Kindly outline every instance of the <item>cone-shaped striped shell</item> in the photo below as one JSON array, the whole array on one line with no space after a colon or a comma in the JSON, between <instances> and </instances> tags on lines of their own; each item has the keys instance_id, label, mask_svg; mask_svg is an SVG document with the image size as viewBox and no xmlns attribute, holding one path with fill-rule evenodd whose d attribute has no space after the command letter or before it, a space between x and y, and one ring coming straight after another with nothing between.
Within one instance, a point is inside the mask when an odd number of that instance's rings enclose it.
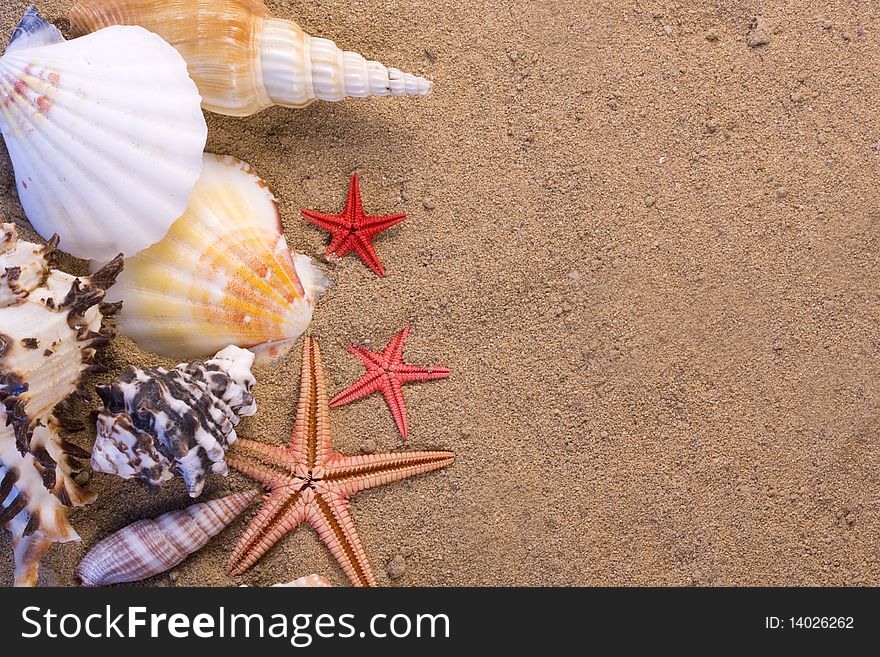
<instances>
[{"instance_id":1,"label":"cone-shaped striped shell","mask_svg":"<svg viewBox=\"0 0 880 657\"><path fill-rule=\"evenodd\" d=\"M367 59L357 53L343 51L331 40L308 36L294 21L273 18L261 0L81 0L70 12L72 29L81 34L112 25L140 25L158 34L178 49L185 59L202 95L205 109L228 115L243 116L255 113L274 104L292 107L303 107L316 100L338 101L348 97L430 94L431 84L427 80Z\"/></svg>"},{"instance_id":2,"label":"cone-shaped striped shell","mask_svg":"<svg viewBox=\"0 0 880 657\"><path fill-rule=\"evenodd\" d=\"M139 27L114 27L66 42L55 27L43 20L31 7L0 62L0 126L15 172L18 194L29 221L44 238L60 235L60 248L79 257L106 262L121 252L130 256L158 241L186 208L192 188L199 175L207 128L200 107L201 98L180 55L159 37Z\"/></svg>"},{"instance_id":3,"label":"cone-shaped striped shell","mask_svg":"<svg viewBox=\"0 0 880 657\"><path fill-rule=\"evenodd\" d=\"M189 208L160 242L125 262L125 269L109 298L124 300L118 328L145 349L173 358L190 359L211 354L231 344L275 357L291 346L310 324L315 300L330 283L308 256L292 256L286 245L276 201L267 184L245 163L234 158L206 154L202 176L194 189Z\"/></svg>"},{"instance_id":4,"label":"cone-shaped striped shell","mask_svg":"<svg viewBox=\"0 0 880 657\"><path fill-rule=\"evenodd\" d=\"M256 489L190 506L182 510L169 512L154 519L140 520L103 539L88 552L75 570L83 585L92 586L138 581L163 572L180 563L228 526L258 495Z\"/></svg>"}]
</instances>

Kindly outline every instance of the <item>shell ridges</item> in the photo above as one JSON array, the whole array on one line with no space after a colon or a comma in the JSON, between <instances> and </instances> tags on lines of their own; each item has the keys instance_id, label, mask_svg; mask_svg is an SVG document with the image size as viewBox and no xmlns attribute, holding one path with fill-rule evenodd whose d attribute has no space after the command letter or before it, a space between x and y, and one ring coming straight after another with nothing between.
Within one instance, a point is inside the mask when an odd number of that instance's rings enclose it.
<instances>
[{"instance_id":1,"label":"shell ridges","mask_svg":"<svg viewBox=\"0 0 880 657\"><path fill-rule=\"evenodd\" d=\"M60 235L60 247L75 256L106 262L121 252L130 256L161 239L185 207L201 168L201 157L208 129L200 109L201 98L179 54L158 36L138 27L113 27L70 41L52 39L53 25L40 29L42 19L25 17L14 41L0 59L0 127L15 170L18 193L28 219L43 238Z\"/></svg>"},{"instance_id":2,"label":"shell ridges","mask_svg":"<svg viewBox=\"0 0 880 657\"><path fill-rule=\"evenodd\" d=\"M109 298L125 300L119 319L119 329L145 349L167 356L186 359L203 356L231 344L267 353L268 357L279 355L296 341L309 325L317 298L331 283L308 256L290 254L282 229L277 203L268 187L247 164L234 158L206 154L202 176L195 188L187 210L162 241L125 262L126 268Z\"/></svg>"},{"instance_id":3,"label":"shell ridges","mask_svg":"<svg viewBox=\"0 0 880 657\"><path fill-rule=\"evenodd\" d=\"M249 490L163 514L156 518L136 521L103 539L90 549L75 570L83 586L96 586L137 581L162 573L180 563L228 526L259 495L257 490Z\"/></svg>"}]
</instances>

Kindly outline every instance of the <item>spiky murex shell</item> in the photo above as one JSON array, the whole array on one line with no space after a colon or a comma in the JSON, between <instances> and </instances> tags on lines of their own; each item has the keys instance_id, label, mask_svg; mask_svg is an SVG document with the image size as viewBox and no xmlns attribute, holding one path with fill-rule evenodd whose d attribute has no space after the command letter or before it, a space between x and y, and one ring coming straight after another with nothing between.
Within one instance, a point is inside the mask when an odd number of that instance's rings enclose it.
<instances>
[{"instance_id":1,"label":"spiky murex shell","mask_svg":"<svg viewBox=\"0 0 880 657\"><path fill-rule=\"evenodd\" d=\"M123 266L119 257L90 277L81 279L51 268L51 255L56 239L43 246L18 240L15 224L1 224L0 229L0 269L4 272L0 289L0 481L0 523L13 533L17 585L32 585L36 582L39 561L53 543L79 539L67 519L67 508L89 503L93 499L72 478L79 468L79 459L89 455L60 436L69 400L80 392L83 373L101 367L95 363L96 348L111 337L104 329L101 305L105 292Z\"/></svg>"},{"instance_id":2,"label":"spiky murex shell","mask_svg":"<svg viewBox=\"0 0 880 657\"><path fill-rule=\"evenodd\" d=\"M94 471L118 475L125 479L136 479L156 487L173 478L175 473L181 474L191 497L199 497L209 474L227 475L228 471L225 459L226 449L237 439L235 429L241 417L256 414L256 407L251 390L256 381L250 370L255 358L252 352L230 345L208 361L181 364L171 371L161 367L142 369L131 367L110 383L96 387L105 407L97 417L97 434L91 460Z\"/></svg>"}]
</instances>

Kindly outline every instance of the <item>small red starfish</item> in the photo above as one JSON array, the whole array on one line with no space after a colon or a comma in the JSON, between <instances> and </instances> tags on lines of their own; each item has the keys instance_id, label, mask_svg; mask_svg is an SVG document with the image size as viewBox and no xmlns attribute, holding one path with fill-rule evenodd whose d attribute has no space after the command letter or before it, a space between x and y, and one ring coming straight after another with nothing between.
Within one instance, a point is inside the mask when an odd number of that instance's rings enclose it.
<instances>
[{"instance_id":1,"label":"small red starfish","mask_svg":"<svg viewBox=\"0 0 880 657\"><path fill-rule=\"evenodd\" d=\"M239 438L227 453L227 462L235 469L261 482L270 489L262 506L241 537L229 561L229 573L237 575L248 569L286 534L305 522L314 527L354 586L374 586L376 582L349 510L349 498L357 492L377 487L451 465L455 454L440 451L344 456L333 451L324 373L318 346L314 338L308 337L304 340L299 404L291 442L284 446Z\"/></svg>"},{"instance_id":2,"label":"small red starfish","mask_svg":"<svg viewBox=\"0 0 880 657\"><path fill-rule=\"evenodd\" d=\"M379 276L384 276L385 272L372 243L372 239L378 234L407 219L405 214L395 214L383 216L368 216L364 213L360 194L358 173L354 173L351 179L349 192L345 208L341 214L336 215L326 214L310 210L302 210L301 215L305 220L331 233L332 239L324 256L334 254L340 258L353 251Z\"/></svg>"},{"instance_id":3,"label":"small red starfish","mask_svg":"<svg viewBox=\"0 0 880 657\"><path fill-rule=\"evenodd\" d=\"M391 411L402 437L406 440L408 433L406 412L401 384L446 378L450 376L450 369L434 366L425 367L403 363L403 350L411 325L407 325L393 338L381 353L372 352L363 347L347 346L347 350L361 359L367 371L365 375L349 387L335 396L330 402L330 407L334 408L365 397L377 391L382 393Z\"/></svg>"}]
</instances>

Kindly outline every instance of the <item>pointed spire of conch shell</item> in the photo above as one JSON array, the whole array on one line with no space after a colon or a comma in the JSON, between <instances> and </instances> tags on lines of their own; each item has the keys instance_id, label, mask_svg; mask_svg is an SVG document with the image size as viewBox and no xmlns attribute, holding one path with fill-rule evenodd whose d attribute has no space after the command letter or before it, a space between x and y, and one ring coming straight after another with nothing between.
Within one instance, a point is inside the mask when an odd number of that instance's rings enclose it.
<instances>
[{"instance_id":1,"label":"pointed spire of conch shell","mask_svg":"<svg viewBox=\"0 0 880 657\"><path fill-rule=\"evenodd\" d=\"M303 107L316 100L337 101L349 97L428 95L432 84L425 79L367 59L354 52L343 51L331 40L309 36L295 22L273 17L261 0L191 0L183 4L178 0L82 0L70 10L72 31L80 35L112 25L138 25L156 33L177 48L188 64L190 73L203 96L203 108L222 114L241 116L253 114L273 105Z\"/></svg>"}]
</instances>

